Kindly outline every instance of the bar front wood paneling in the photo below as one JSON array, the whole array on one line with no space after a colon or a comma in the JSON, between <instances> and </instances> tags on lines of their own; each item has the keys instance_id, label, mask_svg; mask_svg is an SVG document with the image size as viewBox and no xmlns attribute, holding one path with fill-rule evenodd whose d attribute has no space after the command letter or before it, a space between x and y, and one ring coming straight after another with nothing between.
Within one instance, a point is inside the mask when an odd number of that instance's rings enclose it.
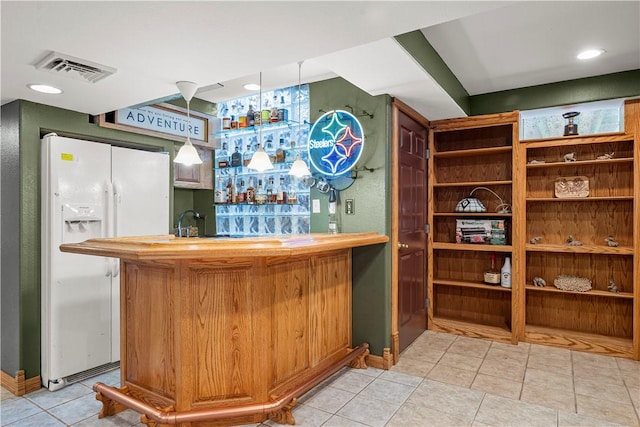
<instances>
[{"instance_id":1,"label":"bar front wood paneling","mask_svg":"<svg viewBox=\"0 0 640 427\"><path fill-rule=\"evenodd\" d=\"M93 387L103 404L101 418L131 408L142 414L141 421L149 425L211 426L256 423L269 419L284 423L295 423L291 411L300 395L345 365L363 367L368 345L351 348L351 248L387 242L388 237L375 233L355 233L334 235L275 236L261 238L181 239L170 236L151 236L132 238L95 239L80 243L61 245L61 251L121 258L121 388L97 384Z\"/></svg>"}]
</instances>

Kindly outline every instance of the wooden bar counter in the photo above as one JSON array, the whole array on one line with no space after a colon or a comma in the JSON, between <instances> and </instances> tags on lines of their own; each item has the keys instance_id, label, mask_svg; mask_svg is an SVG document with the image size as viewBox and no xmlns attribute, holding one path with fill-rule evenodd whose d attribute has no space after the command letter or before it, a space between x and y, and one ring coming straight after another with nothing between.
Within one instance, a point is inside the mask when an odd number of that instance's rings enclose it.
<instances>
[{"instance_id":1,"label":"wooden bar counter","mask_svg":"<svg viewBox=\"0 0 640 427\"><path fill-rule=\"evenodd\" d=\"M345 365L364 367L368 344L351 348L351 252L353 247L385 243L388 238L375 232L331 235L319 234L249 238L177 238L167 236L97 239L61 246L61 251L121 258L121 387L117 388L98 383L93 387L103 404L101 418L131 408L142 414L141 420L148 425L212 426L256 423L269 419L288 424L295 423L291 411L299 396Z\"/></svg>"}]
</instances>

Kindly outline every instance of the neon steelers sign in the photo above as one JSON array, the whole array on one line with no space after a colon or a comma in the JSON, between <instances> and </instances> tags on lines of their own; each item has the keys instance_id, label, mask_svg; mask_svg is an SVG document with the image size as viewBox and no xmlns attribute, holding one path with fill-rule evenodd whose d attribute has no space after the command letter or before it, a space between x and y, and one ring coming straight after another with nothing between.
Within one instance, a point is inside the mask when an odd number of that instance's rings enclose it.
<instances>
[{"instance_id":1,"label":"neon steelers sign","mask_svg":"<svg viewBox=\"0 0 640 427\"><path fill-rule=\"evenodd\" d=\"M309 133L308 150L309 159L314 168L321 173L329 177L337 177L344 174L353 168L361 156L364 148L364 134L360 123L355 116L344 110L333 110L322 115L313 125Z\"/></svg>"}]
</instances>

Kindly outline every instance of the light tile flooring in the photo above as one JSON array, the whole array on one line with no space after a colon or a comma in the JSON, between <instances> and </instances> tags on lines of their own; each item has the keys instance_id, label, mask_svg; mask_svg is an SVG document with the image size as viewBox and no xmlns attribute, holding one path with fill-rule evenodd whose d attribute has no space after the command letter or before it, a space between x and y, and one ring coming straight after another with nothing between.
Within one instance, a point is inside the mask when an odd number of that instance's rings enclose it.
<instances>
[{"instance_id":1,"label":"light tile flooring","mask_svg":"<svg viewBox=\"0 0 640 427\"><path fill-rule=\"evenodd\" d=\"M371 368L363 370L345 368L302 397L293 412L297 426L475 426L638 426L640 411L640 362L549 347L522 343L516 346L428 331L421 336L402 354L399 363L388 371ZM18 398L2 389L1 425L14 427L77 426L139 426L139 415L131 410L100 420L96 417L101 405L94 397L91 386L97 380L111 385L119 383L119 371L114 371L52 393L43 389ZM278 425L268 420L262 426Z\"/></svg>"}]
</instances>

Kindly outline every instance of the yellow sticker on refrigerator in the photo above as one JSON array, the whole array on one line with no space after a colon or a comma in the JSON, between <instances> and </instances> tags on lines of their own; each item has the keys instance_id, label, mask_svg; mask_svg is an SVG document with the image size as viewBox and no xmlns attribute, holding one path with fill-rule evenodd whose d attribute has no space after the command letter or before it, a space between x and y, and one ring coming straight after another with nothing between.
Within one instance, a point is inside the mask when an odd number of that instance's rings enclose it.
<instances>
[{"instance_id":1,"label":"yellow sticker on refrigerator","mask_svg":"<svg viewBox=\"0 0 640 427\"><path fill-rule=\"evenodd\" d=\"M67 153L61 153L61 160L68 161L73 161L73 154Z\"/></svg>"}]
</instances>

